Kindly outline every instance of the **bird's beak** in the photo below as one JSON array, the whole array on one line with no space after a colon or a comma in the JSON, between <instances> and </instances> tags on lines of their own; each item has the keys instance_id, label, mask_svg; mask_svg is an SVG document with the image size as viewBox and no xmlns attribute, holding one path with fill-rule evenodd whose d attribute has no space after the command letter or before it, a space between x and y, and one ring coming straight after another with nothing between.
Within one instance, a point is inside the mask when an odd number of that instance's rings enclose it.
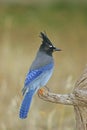
<instances>
[{"instance_id":1,"label":"bird's beak","mask_svg":"<svg viewBox=\"0 0 87 130\"><path fill-rule=\"evenodd\" d=\"M54 47L54 51L63 51L61 49Z\"/></svg>"}]
</instances>

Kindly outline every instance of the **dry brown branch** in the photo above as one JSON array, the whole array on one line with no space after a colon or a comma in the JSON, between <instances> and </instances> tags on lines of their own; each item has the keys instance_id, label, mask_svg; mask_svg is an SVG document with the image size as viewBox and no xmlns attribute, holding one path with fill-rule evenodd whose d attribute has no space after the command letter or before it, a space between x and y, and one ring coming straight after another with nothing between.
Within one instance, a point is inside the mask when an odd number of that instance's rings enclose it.
<instances>
[{"instance_id":1,"label":"dry brown branch","mask_svg":"<svg viewBox=\"0 0 87 130\"><path fill-rule=\"evenodd\" d=\"M75 113L76 121L76 126L77 130L87 130L87 65L86 68L77 82L76 81L75 87L72 93L68 94L58 94L52 93L46 90L47 91L44 91L43 95L40 95L39 93L39 97L44 100L47 101L54 103L57 103L67 105L73 105Z\"/></svg>"},{"instance_id":2,"label":"dry brown branch","mask_svg":"<svg viewBox=\"0 0 87 130\"><path fill-rule=\"evenodd\" d=\"M40 98L46 101L52 102L53 103L57 103L67 105L73 105L74 99L74 95L72 94L58 94L52 93L48 91L44 91L43 95L38 94Z\"/></svg>"}]
</instances>

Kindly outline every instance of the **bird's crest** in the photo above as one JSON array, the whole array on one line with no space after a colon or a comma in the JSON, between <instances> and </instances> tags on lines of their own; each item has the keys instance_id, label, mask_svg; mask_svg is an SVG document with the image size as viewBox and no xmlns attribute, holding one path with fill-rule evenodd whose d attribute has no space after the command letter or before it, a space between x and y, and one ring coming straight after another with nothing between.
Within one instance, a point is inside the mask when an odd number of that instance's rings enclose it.
<instances>
[{"instance_id":1,"label":"bird's crest","mask_svg":"<svg viewBox=\"0 0 87 130\"><path fill-rule=\"evenodd\" d=\"M52 45L52 43L47 36L46 33L41 32L40 35L41 39L42 37L42 42L46 44L47 43L50 45Z\"/></svg>"}]
</instances>

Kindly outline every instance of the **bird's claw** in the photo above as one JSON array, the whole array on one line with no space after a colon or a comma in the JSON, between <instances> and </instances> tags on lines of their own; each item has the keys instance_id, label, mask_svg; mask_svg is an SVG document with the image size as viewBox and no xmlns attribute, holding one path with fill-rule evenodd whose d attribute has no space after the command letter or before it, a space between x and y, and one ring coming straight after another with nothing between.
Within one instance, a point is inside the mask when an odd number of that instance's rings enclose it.
<instances>
[{"instance_id":1,"label":"bird's claw","mask_svg":"<svg viewBox=\"0 0 87 130\"><path fill-rule=\"evenodd\" d=\"M43 95L44 91L48 90L46 91L50 91L50 90L47 86L43 86L46 88L42 88L38 90L38 95ZM45 90L45 89L46 89L46 90Z\"/></svg>"},{"instance_id":2,"label":"bird's claw","mask_svg":"<svg viewBox=\"0 0 87 130\"><path fill-rule=\"evenodd\" d=\"M38 90L38 95L43 95L44 91L45 91L44 88L42 88Z\"/></svg>"}]
</instances>

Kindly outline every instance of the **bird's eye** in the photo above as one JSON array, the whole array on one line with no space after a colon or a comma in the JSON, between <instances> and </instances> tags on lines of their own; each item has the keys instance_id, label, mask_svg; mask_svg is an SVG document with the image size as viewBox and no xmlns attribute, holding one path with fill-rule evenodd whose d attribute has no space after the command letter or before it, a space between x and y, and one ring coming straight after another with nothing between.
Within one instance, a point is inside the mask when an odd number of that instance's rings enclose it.
<instances>
[{"instance_id":1,"label":"bird's eye","mask_svg":"<svg viewBox=\"0 0 87 130\"><path fill-rule=\"evenodd\" d=\"M50 45L49 44L49 48L52 48L54 46Z\"/></svg>"}]
</instances>

